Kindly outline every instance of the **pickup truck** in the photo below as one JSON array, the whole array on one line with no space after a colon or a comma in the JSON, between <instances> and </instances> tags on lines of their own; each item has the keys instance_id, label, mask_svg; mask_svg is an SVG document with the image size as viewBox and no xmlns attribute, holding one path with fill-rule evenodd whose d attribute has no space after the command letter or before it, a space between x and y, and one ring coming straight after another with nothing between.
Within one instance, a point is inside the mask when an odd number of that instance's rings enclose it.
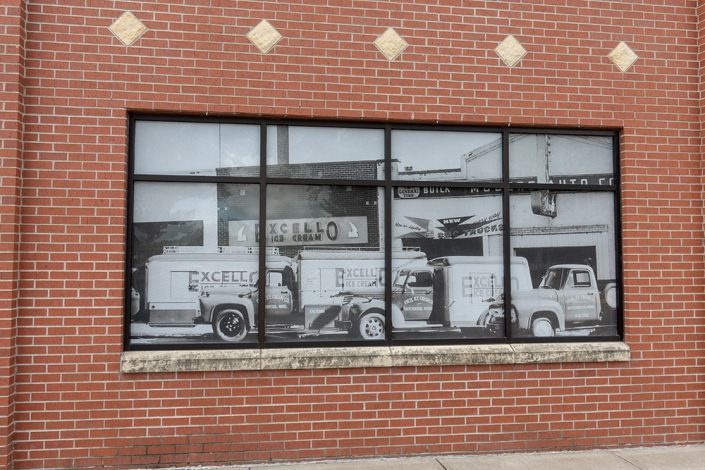
<instances>
[{"instance_id":1,"label":"pickup truck","mask_svg":"<svg viewBox=\"0 0 705 470\"><path fill-rule=\"evenodd\" d=\"M513 291L511 295L511 316L512 328L517 336L531 335L537 337L547 337L571 328L602 324L605 316L605 309L616 309L617 299L616 285L612 283L608 284L601 294L598 288L596 277L592 268L588 265L576 264L561 264L548 268L538 287L528 291ZM504 328L504 304L502 300L492 304L478 319L478 323L493 332Z\"/></svg>"}]
</instances>

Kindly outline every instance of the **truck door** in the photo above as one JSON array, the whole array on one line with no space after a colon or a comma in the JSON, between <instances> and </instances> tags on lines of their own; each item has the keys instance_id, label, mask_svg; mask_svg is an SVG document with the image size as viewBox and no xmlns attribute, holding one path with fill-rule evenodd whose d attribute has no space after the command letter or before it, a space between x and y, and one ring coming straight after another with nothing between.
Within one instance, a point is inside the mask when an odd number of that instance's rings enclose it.
<instances>
[{"instance_id":1,"label":"truck door","mask_svg":"<svg viewBox=\"0 0 705 470\"><path fill-rule=\"evenodd\" d=\"M282 271L272 270L267 271L266 275L265 296L265 309L267 318L276 318L280 316L287 316L293 311L293 299L288 280L286 268Z\"/></svg>"},{"instance_id":2,"label":"truck door","mask_svg":"<svg viewBox=\"0 0 705 470\"><path fill-rule=\"evenodd\" d=\"M433 275L431 271L427 270L414 270L409 273L403 288L400 298L400 309L403 313L405 320L426 320L430 317L433 305Z\"/></svg>"},{"instance_id":3,"label":"truck door","mask_svg":"<svg viewBox=\"0 0 705 470\"><path fill-rule=\"evenodd\" d=\"M597 320L599 316L600 306L599 292L597 290L597 286L593 285L591 273L586 269L572 269L566 281L563 291L559 291L559 295L563 297L562 302L565 307L566 322L576 322Z\"/></svg>"}]
</instances>

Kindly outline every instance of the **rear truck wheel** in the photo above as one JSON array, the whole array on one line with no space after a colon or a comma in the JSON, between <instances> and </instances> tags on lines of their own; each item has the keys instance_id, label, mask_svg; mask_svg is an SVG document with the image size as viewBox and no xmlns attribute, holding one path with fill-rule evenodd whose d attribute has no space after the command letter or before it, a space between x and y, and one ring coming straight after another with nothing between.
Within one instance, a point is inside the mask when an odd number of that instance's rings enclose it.
<instances>
[{"instance_id":1,"label":"rear truck wheel","mask_svg":"<svg viewBox=\"0 0 705 470\"><path fill-rule=\"evenodd\" d=\"M601 314L600 323L606 325L616 325L617 296L618 297L617 287L615 283L609 283L603 288L602 295L603 302L601 306L603 310Z\"/></svg>"},{"instance_id":2,"label":"rear truck wheel","mask_svg":"<svg viewBox=\"0 0 705 470\"><path fill-rule=\"evenodd\" d=\"M360 337L365 340L379 340L385 338L385 320L383 314L376 312L370 312L362 315L357 323L358 327L357 329Z\"/></svg>"},{"instance_id":3,"label":"rear truck wheel","mask_svg":"<svg viewBox=\"0 0 705 470\"><path fill-rule=\"evenodd\" d=\"M222 340L228 342L238 342L245 338L248 332L248 327L243 312L234 308L226 308L219 311L215 316L213 322L213 329L215 334Z\"/></svg>"},{"instance_id":4,"label":"rear truck wheel","mask_svg":"<svg viewBox=\"0 0 705 470\"><path fill-rule=\"evenodd\" d=\"M534 319L533 320L531 326L533 336L538 337L550 337L555 335L555 331L551 322L548 318L544 317L539 317Z\"/></svg>"},{"instance_id":5,"label":"rear truck wheel","mask_svg":"<svg viewBox=\"0 0 705 470\"><path fill-rule=\"evenodd\" d=\"M617 288L616 283L612 283L607 284L604 288L602 294L606 304L612 309L617 309Z\"/></svg>"}]
</instances>

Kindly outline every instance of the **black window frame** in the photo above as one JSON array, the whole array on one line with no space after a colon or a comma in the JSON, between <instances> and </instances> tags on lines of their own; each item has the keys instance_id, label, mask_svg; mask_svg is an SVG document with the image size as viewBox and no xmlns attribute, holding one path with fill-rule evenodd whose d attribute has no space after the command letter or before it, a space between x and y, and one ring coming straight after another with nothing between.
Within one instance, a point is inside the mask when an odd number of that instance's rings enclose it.
<instances>
[{"instance_id":1,"label":"black window frame","mask_svg":"<svg viewBox=\"0 0 705 470\"><path fill-rule=\"evenodd\" d=\"M624 318L620 176L620 129L608 128L571 128L487 126L452 124L425 124L364 121L330 121L287 119L265 119L240 117L188 116L175 115L130 113L128 134L126 252L124 286L124 324L123 345L125 350L243 349L296 347L379 346L454 344L559 343L609 341L622 341L624 334ZM384 198L384 236L385 288L384 299L386 309L385 336L384 341L341 341L267 342L265 334L264 289L258 289L259 301L257 343L131 344L130 326L131 322L130 304L132 280L132 253L134 186L136 182L225 183L259 185L259 222L261 227L265 226L267 216L266 185L362 186L383 188ZM392 334L391 314L393 273L392 268L392 202L395 187L420 186L438 188L465 188L498 191L502 199L504 291L510 294L504 296L505 336L500 338L429 339L395 339ZM607 192L614 196L614 226L617 302L616 335L600 336L571 336L544 338L513 336L509 319L511 308L511 241L510 195L542 190L576 193ZM135 130L137 121L183 122L225 124L246 124L259 126L260 138L260 176L187 175L135 174ZM267 176L267 127L277 125L321 127L378 129L384 131L384 178L375 180L288 178ZM394 130L440 131L495 133L501 134L501 179L497 181L422 181L392 179L392 134ZM509 167L509 134L538 134L610 137L612 142L613 180L611 184L603 185L592 184L582 185L547 183L511 182ZM259 237L259 286L265 285L266 237Z\"/></svg>"}]
</instances>

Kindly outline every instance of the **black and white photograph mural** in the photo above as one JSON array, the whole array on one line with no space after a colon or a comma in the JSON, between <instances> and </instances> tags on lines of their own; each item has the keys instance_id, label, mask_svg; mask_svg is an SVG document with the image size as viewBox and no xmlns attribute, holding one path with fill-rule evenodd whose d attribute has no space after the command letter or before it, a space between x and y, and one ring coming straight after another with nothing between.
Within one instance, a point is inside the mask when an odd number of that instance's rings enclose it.
<instances>
[{"instance_id":1,"label":"black and white photograph mural","mask_svg":"<svg viewBox=\"0 0 705 470\"><path fill-rule=\"evenodd\" d=\"M265 308L265 324L267 340L272 342L281 341L332 340L343 341L359 339L384 340L384 324L367 317L361 318L343 307L352 291L379 300L384 299L384 253L380 232L384 204L382 188L359 186L268 185L267 190L267 247L278 248L279 256L268 252L266 257L267 277Z\"/></svg>"},{"instance_id":2,"label":"black and white photograph mural","mask_svg":"<svg viewBox=\"0 0 705 470\"><path fill-rule=\"evenodd\" d=\"M612 136L594 136L477 132L393 129L303 126L136 121L134 137L128 320L130 346L158 345L241 344L320 342L329 343L442 340L450 341L573 336L613 337L619 335L619 292ZM502 175L502 142L509 142L509 175ZM262 192L259 161L267 161L266 189ZM390 139L391 161L385 162L385 134ZM260 157L261 132L265 132L267 145ZM385 167L393 184L385 185Z\"/></svg>"},{"instance_id":3,"label":"black and white photograph mural","mask_svg":"<svg viewBox=\"0 0 705 470\"><path fill-rule=\"evenodd\" d=\"M132 274L133 309L131 327L131 344L256 343L260 313L264 313L266 341L384 340L384 311L381 323L376 315L356 316L343 308L352 290L379 299L384 299L383 189L377 186L269 184L266 191L267 209L265 224L259 226L259 184L135 182L133 213ZM269 175L281 178L378 179L383 172L383 132L377 129L317 128L268 125L267 159ZM236 139L216 126L199 128L211 137L195 137L203 154L194 161L183 161L184 147L197 154L187 137L194 127L180 123L175 125L177 144L166 138L167 129L159 123L148 122L137 136L153 135L163 143L136 144L136 159L161 150L178 157L178 172L219 177L258 176L258 165L252 165L251 134L244 132L245 156L231 150L225 159L223 149ZM259 251L262 237L265 245L264 305L260 307ZM155 163L134 165L147 171L157 171ZM172 238L163 234L165 226L171 229ZM195 233L179 233L179 227L188 232L196 226ZM163 155L156 160L165 164Z\"/></svg>"},{"instance_id":4,"label":"black and white photograph mural","mask_svg":"<svg viewBox=\"0 0 705 470\"><path fill-rule=\"evenodd\" d=\"M502 135L498 133L474 132L407 130L392 130L391 135L393 172L392 179L418 181L496 182L502 179Z\"/></svg>"},{"instance_id":5,"label":"black and white photograph mural","mask_svg":"<svg viewBox=\"0 0 705 470\"><path fill-rule=\"evenodd\" d=\"M515 193L510 196L510 205L512 225L510 241L513 254L526 260L533 289L512 291L512 336L518 336L613 335L617 333L616 317L617 299L615 251L614 202L612 193L593 192L579 193L562 191L551 193L551 211L549 216L537 209L537 198L543 196L538 192ZM512 265L512 276L517 276L518 266Z\"/></svg>"},{"instance_id":6,"label":"black and white photograph mural","mask_svg":"<svg viewBox=\"0 0 705 470\"><path fill-rule=\"evenodd\" d=\"M134 342L154 344L188 341L215 342L219 340L213 335L212 318L202 316L205 294L226 290L228 294L240 299L256 296L258 276L258 251L252 247L223 245L219 241L228 236L224 232L224 218L249 220L258 218L259 190L258 185L207 183L135 182L134 198L132 250L132 292L133 298L131 332ZM217 203L223 194L233 195L227 208ZM255 318L255 304L244 302L244 309ZM251 336L246 341L257 340ZM245 340L244 335L237 340Z\"/></svg>"},{"instance_id":7,"label":"black and white photograph mural","mask_svg":"<svg viewBox=\"0 0 705 470\"><path fill-rule=\"evenodd\" d=\"M517 191L510 194L511 246L512 254L527 260L533 289L511 291L512 337L586 336L591 335L609 336L617 334L617 311L618 301L616 251L615 201L613 192L556 190L545 189L538 191ZM612 141L611 137L538 134L511 134L509 150L510 175L513 181L548 185L591 186L611 186L614 182L614 166ZM493 308L496 315L504 312L496 304ZM512 276L519 268L512 265Z\"/></svg>"},{"instance_id":8,"label":"black and white photograph mural","mask_svg":"<svg viewBox=\"0 0 705 470\"><path fill-rule=\"evenodd\" d=\"M478 320L489 305L501 299L504 289L502 197L498 191L479 191L468 188L418 187L395 187L392 209L393 257L408 250L417 250L427 261L425 265L405 268L394 274L392 313L394 338L442 337L453 338L461 335L475 337L504 335L504 332L487 330Z\"/></svg>"}]
</instances>

